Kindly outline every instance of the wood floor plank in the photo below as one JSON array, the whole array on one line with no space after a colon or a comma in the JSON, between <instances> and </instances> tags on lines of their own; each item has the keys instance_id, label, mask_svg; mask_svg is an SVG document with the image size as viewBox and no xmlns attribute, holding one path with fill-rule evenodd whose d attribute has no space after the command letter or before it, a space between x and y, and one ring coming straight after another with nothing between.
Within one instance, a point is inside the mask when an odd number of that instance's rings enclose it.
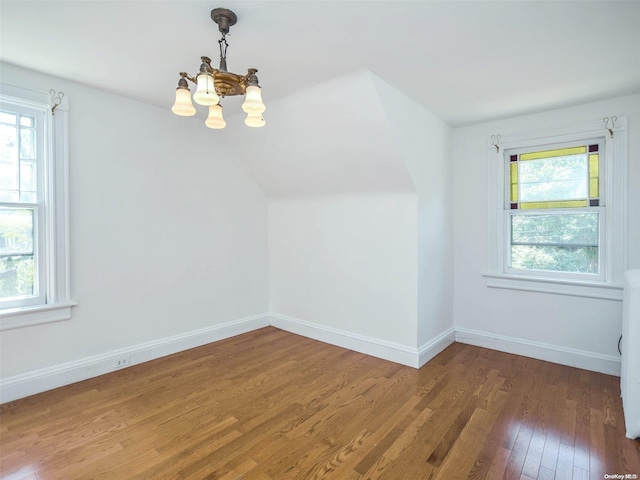
<instances>
[{"instance_id":1,"label":"wood floor plank","mask_svg":"<svg viewBox=\"0 0 640 480\"><path fill-rule=\"evenodd\" d=\"M269 327L0 406L0 479L138 479L349 480L449 479L462 480L603 478L604 473L640 474L640 441L625 438L618 378L462 344L455 343L418 370L322 343Z\"/></svg>"}]
</instances>

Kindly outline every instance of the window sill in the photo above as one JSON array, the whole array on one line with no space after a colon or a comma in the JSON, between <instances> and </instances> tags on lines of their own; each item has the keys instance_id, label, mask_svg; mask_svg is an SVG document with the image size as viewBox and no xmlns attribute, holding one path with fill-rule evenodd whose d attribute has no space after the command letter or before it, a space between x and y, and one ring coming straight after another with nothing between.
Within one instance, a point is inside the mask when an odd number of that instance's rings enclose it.
<instances>
[{"instance_id":1,"label":"window sill","mask_svg":"<svg viewBox=\"0 0 640 480\"><path fill-rule=\"evenodd\" d=\"M623 299L623 285L621 284L586 282L577 281L513 275L499 274L484 274L488 287L537 292L574 296L620 301Z\"/></svg>"},{"instance_id":2,"label":"window sill","mask_svg":"<svg viewBox=\"0 0 640 480\"><path fill-rule=\"evenodd\" d=\"M62 302L64 303L50 304L27 307L7 309L0 312L0 330L5 330L46 323L71 319L71 308L78 304L75 302Z\"/></svg>"}]
</instances>

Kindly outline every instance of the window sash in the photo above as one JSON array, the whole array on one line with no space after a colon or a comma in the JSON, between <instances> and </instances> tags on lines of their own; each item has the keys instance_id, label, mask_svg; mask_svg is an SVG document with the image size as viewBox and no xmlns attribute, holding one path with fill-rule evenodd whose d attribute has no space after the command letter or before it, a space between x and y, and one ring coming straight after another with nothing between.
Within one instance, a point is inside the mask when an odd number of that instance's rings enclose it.
<instances>
[{"instance_id":1,"label":"window sash","mask_svg":"<svg viewBox=\"0 0 640 480\"><path fill-rule=\"evenodd\" d=\"M605 209L606 202L605 187L606 162L605 141L603 137L592 137L583 135L569 141L555 142L534 142L520 147L505 148L500 157L503 167L503 174L501 180L503 213L502 228L502 272L509 275L542 276L554 279L558 278L595 281L601 282L606 280L607 257L605 248L607 227ZM519 268L512 266L512 215L549 215L563 213L578 213L593 211L599 212L598 223L598 274L565 271ZM589 194L593 191L591 187L591 169L587 167L587 196L580 200L559 200L551 198L535 202L520 202L520 198L514 203L514 187L511 174L514 163L529 162L550 157L550 152L557 150L571 155L579 152L581 147L586 147L584 154L587 155L587 166L589 161L590 145L597 145L599 155L598 186L599 199L598 206L589 206L590 202ZM515 162L511 159L515 157L525 159Z\"/></svg>"},{"instance_id":2,"label":"window sash","mask_svg":"<svg viewBox=\"0 0 640 480\"><path fill-rule=\"evenodd\" d=\"M544 209L534 210L504 210L503 225L503 229L505 236L503 252L504 264L504 272L508 274L527 276L542 276L550 278L561 278L577 280L584 280L597 281L601 282L606 280L606 260L607 256L606 237L606 209L603 207L589 207L587 208ZM520 268L512 266L512 245L513 247L512 218L515 215L528 215L535 216L567 214L594 213L598 213L598 238L597 242L598 252L598 273L589 273L575 272L560 270L551 270ZM541 242L540 245L546 245Z\"/></svg>"},{"instance_id":3,"label":"window sash","mask_svg":"<svg viewBox=\"0 0 640 480\"><path fill-rule=\"evenodd\" d=\"M523 147L505 149L502 156L504 164L503 189L504 208L515 210L528 210L560 208L574 208L601 206L606 206L606 154L605 139L596 137L588 138L582 137L572 141L542 144L534 144ZM519 182L514 183L512 176L513 170L518 177L523 164L551 158L548 154L553 151L563 151L567 155L575 155L581 147L585 147L583 153L586 157L586 173L585 177L586 195L579 198L556 198L552 197L536 200L522 200L519 195ZM598 168L595 168L593 155L598 155ZM596 151L591 150L591 146L596 146ZM514 157L520 160L512 161ZM593 176L597 174L597 180Z\"/></svg>"}]
</instances>

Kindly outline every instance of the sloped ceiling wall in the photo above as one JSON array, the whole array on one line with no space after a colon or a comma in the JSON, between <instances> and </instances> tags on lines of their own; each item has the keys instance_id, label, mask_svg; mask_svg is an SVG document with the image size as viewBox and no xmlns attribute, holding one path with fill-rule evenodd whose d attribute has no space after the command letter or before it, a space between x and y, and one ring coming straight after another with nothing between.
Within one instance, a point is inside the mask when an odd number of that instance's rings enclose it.
<instances>
[{"instance_id":1,"label":"sloped ceiling wall","mask_svg":"<svg viewBox=\"0 0 640 480\"><path fill-rule=\"evenodd\" d=\"M235 150L270 200L269 239L270 305L272 312L319 324L418 348L452 326L450 191L450 151L451 127L367 70L359 70L336 78L272 103L267 102L266 127L249 134L238 129L231 130ZM228 123L238 124L238 118L230 118Z\"/></svg>"},{"instance_id":2,"label":"sloped ceiling wall","mask_svg":"<svg viewBox=\"0 0 640 480\"><path fill-rule=\"evenodd\" d=\"M453 217L452 145L452 128L442 120L375 75L373 79L381 102L389 120L396 143L416 187L418 195L418 346L423 345L452 326L453 296L453 249L453 234L452 221Z\"/></svg>"},{"instance_id":3,"label":"sloped ceiling wall","mask_svg":"<svg viewBox=\"0 0 640 480\"><path fill-rule=\"evenodd\" d=\"M265 113L266 127L250 132L251 141L247 142L247 133L234 128L231 143L268 198L304 197L352 193L395 192L415 191L414 185L393 137L389 122L381 103L371 75L367 70L361 70L331 80L272 103L265 98L268 108Z\"/></svg>"}]
</instances>

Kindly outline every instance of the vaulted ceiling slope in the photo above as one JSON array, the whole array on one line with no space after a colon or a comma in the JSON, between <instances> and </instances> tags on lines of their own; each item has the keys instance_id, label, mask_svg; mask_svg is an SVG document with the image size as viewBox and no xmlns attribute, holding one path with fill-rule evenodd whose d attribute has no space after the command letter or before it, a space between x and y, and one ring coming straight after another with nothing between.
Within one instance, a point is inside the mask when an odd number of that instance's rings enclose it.
<instances>
[{"instance_id":1,"label":"vaulted ceiling slope","mask_svg":"<svg viewBox=\"0 0 640 480\"><path fill-rule=\"evenodd\" d=\"M361 70L323 83L273 102L267 127L247 133L246 128L233 128L229 146L235 150L268 197L289 197L365 193L415 191L414 185L395 138L374 83L374 77L367 71Z\"/></svg>"},{"instance_id":2,"label":"vaulted ceiling slope","mask_svg":"<svg viewBox=\"0 0 640 480\"><path fill-rule=\"evenodd\" d=\"M239 74L249 67L257 67L267 106L278 100L350 72L367 69L408 96L452 126L456 126L561 107L640 91L640 1L591 1L543 2L527 1L243 1L207 2L191 0L169 1L59 1L3 0L0 5L0 60L83 83L169 109L180 71L196 72L201 54L216 59L218 32L209 15L210 9L223 6L236 11L239 20L229 35L229 68Z\"/></svg>"}]
</instances>

